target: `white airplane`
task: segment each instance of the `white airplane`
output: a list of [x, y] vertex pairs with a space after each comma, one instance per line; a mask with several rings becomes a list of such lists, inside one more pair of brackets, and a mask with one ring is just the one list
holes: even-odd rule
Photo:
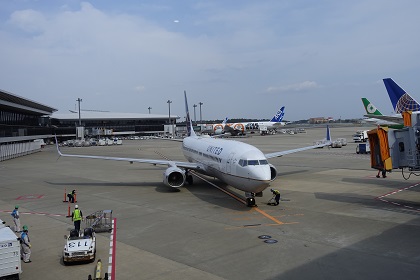
[[[328, 142], [322, 144], [309, 146], [290, 150], [264, 154], [256, 147], [242, 142], [231, 140], [213, 138], [209, 137], [197, 136], [193, 130], [188, 108], [186, 93], [184, 90], [187, 127], [188, 136], [183, 139], [182, 148], [184, 155], [188, 162], [151, 159], [129, 158], [98, 156], [67, 154], [63, 154], [60, 150], [56, 139], [57, 150], [60, 156], [69, 157], [111, 160], [144, 163], [156, 165], [167, 165], [168, 167], [163, 174], [163, 180], [164, 184], [174, 188], [182, 187], [186, 183], [193, 184], [193, 178], [189, 171], [192, 170], [210, 176], [215, 177], [235, 188], [244, 191], [247, 198], [247, 206], [255, 206], [255, 195], [262, 195], [262, 191], [267, 188], [277, 175], [277, 170], [267, 159], [329, 145]], [[327, 139], [329, 140], [329, 130], [327, 126]]]
[[244, 135], [248, 131], [258, 131], [262, 130], [267, 131], [273, 131], [277, 129], [277, 128], [286, 124], [283, 120], [284, 112], [284, 107], [283, 105], [271, 119], [270, 121], [266, 122], [247, 122], [231, 123], [227, 123], [223, 130], [224, 132], [228, 132], [232, 135], [238, 135], [240, 134]]
[[208, 124], [203, 132], [204, 133], [210, 133], [214, 135], [220, 135], [226, 133], [228, 133], [234, 136], [239, 135], [244, 135], [248, 131], [254, 131], [263, 129], [270, 132], [276, 130], [279, 126], [283, 126], [286, 124], [282, 120], [284, 115], [284, 111], [285, 107], [280, 108], [270, 121], [258, 122], [249, 122], [231, 123], [227, 123], [228, 118], [226, 117], [222, 123], [214, 124]]
[[225, 132], [229, 132], [232, 135], [244, 134], [248, 131], [258, 131], [262, 130], [269, 131], [275, 131], [278, 127], [286, 125], [284, 124], [286, 123], [282, 121], [284, 116], [284, 111], [285, 107], [283, 105], [276, 113], [270, 121], [254, 122], [227, 123], [224, 129]]

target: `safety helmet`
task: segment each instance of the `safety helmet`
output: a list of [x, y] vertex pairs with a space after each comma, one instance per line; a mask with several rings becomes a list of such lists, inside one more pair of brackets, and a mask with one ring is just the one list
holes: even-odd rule
[[18, 209], [20, 207], [17, 205], [16, 204], [15, 209]]
[[27, 231], [28, 230], [28, 226], [26, 225], [23, 226], [23, 231]]
[[75, 209], [78, 209], [78, 205], [75, 205]]

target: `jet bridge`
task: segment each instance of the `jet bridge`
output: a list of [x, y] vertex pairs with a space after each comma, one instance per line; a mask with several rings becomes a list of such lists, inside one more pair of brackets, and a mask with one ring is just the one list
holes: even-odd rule
[[393, 169], [402, 169], [402, 171], [407, 170], [411, 173], [420, 173], [420, 112], [403, 112], [404, 128], [400, 129], [393, 129], [386, 127], [379, 127], [368, 132], [368, 136], [371, 149], [371, 167], [377, 169], [384, 169], [389, 171]]

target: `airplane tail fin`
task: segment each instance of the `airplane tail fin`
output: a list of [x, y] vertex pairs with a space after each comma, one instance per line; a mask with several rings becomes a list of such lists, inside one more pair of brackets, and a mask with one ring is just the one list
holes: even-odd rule
[[366, 98], [362, 98], [362, 101], [367, 114], [372, 115], [374, 115], [381, 116], [382, 114], [370, 101]]
[[415, 100], [404, 90], [399, 86], [390, 78], [385, 78], [387, 79], [383, 79], [384, 84], [388, 93], [390, 99], [394, 109], [396, 113], [400, 113], [406, 111], [419, 111], [420, 109], [420, 104]]
[[326, 138], [327, 142], [331, 142], [331, 135], [329, 126], [327, 124], [326, 133]]
[[186, 91], [184, 91], [185, 104], [186, 114], [186, 118], [187, 134], [188, 138], [190, 136], [196, 136], [195, 131], [194, 133], [192, 122], [190, 117], [188, 105]]
[[222, 123], [223, 125], [227, 123], [228, 119], [228, 117], [226, 117]]
[[273, 117], [271, 120], [271, 122], [281, 122], [283, 120], [284, 112], [285, 107], [283, 107], [285, 106], [281, 107]]

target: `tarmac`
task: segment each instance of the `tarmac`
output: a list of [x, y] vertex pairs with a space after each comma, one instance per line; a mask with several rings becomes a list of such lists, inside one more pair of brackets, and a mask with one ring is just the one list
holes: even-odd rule
[[[88, 279], [89, 274], [94, 275], [96, 260], [103, 260], [103, 275], [108, 269], [110, 250], [110, 233], [97, 233], [97, 250], [95, 262], [65, 266], [61, 261], [65, 235], [74, 227], [70, 218], [66, 218], [69, 204], [62, 202], [66, 191], [77, 190], [77, 203], [85, 216], [99, 210], [111, 209], [116, 220], [116, 279], [420, 279], [420, 178], [414, 176], [405, 181], [398, 170], [387, 174], [387, 178], [376, 178], [377, 171], [370, 167], [370, 155], [356, 153], [356, 144], [351, 141], [352, 136], [360, 127], [331, 128], [332, 138], [345, 137], [349, 144], [341, 148], [315, 149], [268, 160], [278, 169], [278, 177], [270, 186], [281, 191], [282, 199], [279, 206], [266, 205], [272, 196], [268, 188], [263, 197], [256, 197], [257, 207], [247, 207], [241, 202], [210, 184], [215, 184], [241, 198], [245, 195], [213, 178], [205, 177], [206, 181], [195, 177], [193, 185], [174, 190], [162, 184], [162, 174], [166, 167], [124, 162], [74, 158], [59, 158], [54, 144], [47, 146], [40, 152], [0, 163], [0, 219], [13, 224], [10, 214], [16, 204], [20, 206], [21, 224], [28, 225], [32, 248], [31, 264], [22, 263], [21, 279]], [[122, 146], [86, 147], [61, 147], [64, 153], [162, 159], [163, 155], [172, 160], [184, 160], [180, 142], [158, 140], [124, 140]], [[257, 146], [265, 153], [303, 147], [325, 137], [325, 128], [312, 128], [296, 135], [280, 134], [237, 139]]]

